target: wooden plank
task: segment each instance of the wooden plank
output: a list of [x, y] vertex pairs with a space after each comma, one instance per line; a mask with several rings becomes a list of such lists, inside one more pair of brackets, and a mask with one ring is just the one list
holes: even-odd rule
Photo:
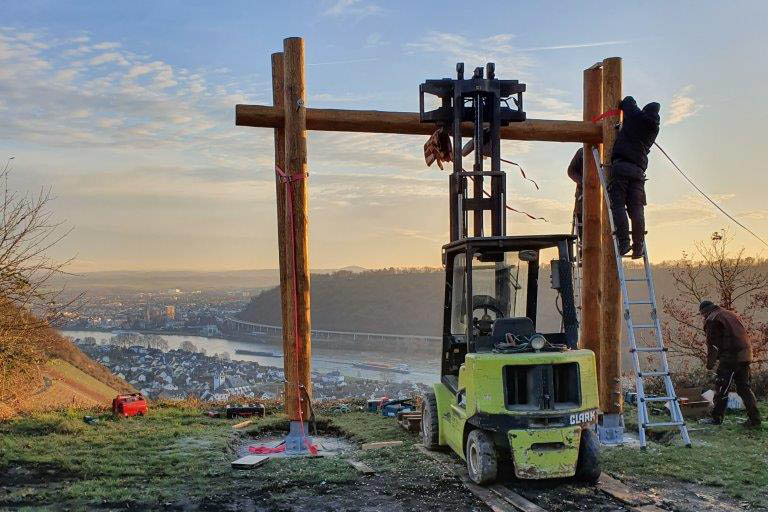
[[259, 455], [248, 455], [236, 460], [231, 463], [232, 469], [251, 469], [259, 466], [264, 464], [269, 460], [269, 456]]
[[364, 475], [370, 475], [375, 474], [375, 470], [366, 464], [362, 462], [348, 459], [344, 459], [348, 463]]
[[[604, 373], [604, 384], [600, 389], [600, 402], [602, 411], [607, 414], [621, 414], [623, 410], [623, 397], [621, 387], [621, 353], [623, 349], [621, 338], [622, 317], [621, 312], [621, 292], [614, 253], [613, 238], [605, 207], [603, 211], [602, 259], [603, 257], [601, 280], [602, 284], [601, 363]], [[607, 110], [617, 108], [621, 99], [622, 89], [622, 58], [614, 57], [603, 60], [602, 81], [603, 108]], [[616, 133], [615, 126], [618, 118], [608, 118], [602, 122], [603, 138], [603, 161], [610, 163]]]
[[598, 489], [626, 504], [632, 506], [639, 506], [653, 504], [654, 500], [647, 496], [635, 491], [620, 481], [603, 472], [597, 484]]
[[[400, 134], [413, 135], [431, 135], [436, 129], [434, 124], [419, 122], [419, 113], [363, 110], [319, 109], [310, 108], [306, 110], [306, 124], [308, 130]], [[581, 142], [600, 143], [602, 139], [602, 130], [600, 126], [590, 122], [578, 121], [529, 119], [524, 122], [511, 124], [500, 129], [501, 139], [512, 140], [532, 140], [562, 142]], [[235, 125], [242, 126], [277, 128], [284, 125], [285, 119], [283, 110], [271, 106], [238, 104], [236, 108]], [[472, 125], [465, 122], [462, 126], [462, 135], [472, 136]]]
[[506, 487], [500, 484], [493, 484], [487, 488], [511, 504], [519, 510], [523, 512], [547, 512], [546, 510], [533, 503]]
[[302, 178], [307, 172], [306, 110], [304, 50], [303, 38], [285, 38], [283, 55], [284, 71], [284, 88], [285, 172], [292, 177], [301, 177], [291, 181], [292, 205], [291, 217], [286, 220], [287, 236], [291, 236], [289, 224], [293, 223], [292, 244], [287, 240], [286, 253], [293, 246], [293, 254], [289, 254], [286, 264], [287, 300], [282, 305], [283, 309], [289, 312], [286, 327], [288, 343], [284, 344], [285, 398], [285, 411], [290, 420], [298, 421], [301, 415], [305, 420], [310, 417], [309, 403], [302, 400], [297, 383], [305, 387], [311, 399], [310, 285], [307, 222], [308, 217], [307, 180]]
[[516, 512], [517, 508], [512, 505], [505, 500], [499, 497], [491, 491], [476, 484], [470, 480], [468, 476], [465, 475], [460, 477], [464, 486], [494, 512]]
[[366, 450], [383, 448], [388, 447], [392, 447], [399, 446], [403, 445], [403, 441], [384, 441], [380, 442], [367, 443], [361, 445], [361, 449]]
[[253, 420], [247, 420], [236, 424], [231, 427], [234, 429], [240, 429], [252, 424], [253, 422]]
[[633, 507], [631, 510], [634, 512], [669, 512], [664, 509], [657, 507], [659, 506], [653, 505], [642, 505], [644, 506], [637, 507]]
[[[598, 384], [602, 386], [600, 351], [600, 284], [602, 259], [601, 255], [602, 245], [602, 212], [603, 198], [596, 166], [592, 153], [593, 144], [583, 144], [583, 224], [582, 247], [582, 279], [580, 295], [582, 303], [582, 314], [579, 339], [581, 347], [592, 350], [595, 355], [598, 374]], [[598, 67], [584, 70], [583, 117], [586, 122], [602, 112], [602, 69]]]

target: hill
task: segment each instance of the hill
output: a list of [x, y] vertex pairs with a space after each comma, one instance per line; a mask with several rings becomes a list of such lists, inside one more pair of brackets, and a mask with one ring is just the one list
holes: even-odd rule
[[[52, 328], [36, 328], [21, 334], [8, 332], [0, 333], [0, 367], [2, 374], [0, 381], [0, 418], [12, 416], [19, 412], [27, 412], [72, 405], [87, 406], [106, 406], [117, 393], [136, 392], [133, 387], [113, 374], [105, 367], [90, 358]], [[25, 314], [19, 319], [30, 318]]]
[[[311, 274], [311, 296], [312, 324], [314, 329], [395, 334], [440, 335], [442, 322], [442, 305], [444, 294], [444, 275], [442, 269], [384, 269], [359, 272], [340, 271], [332, 274]], [[281, 325], [279, 287], [274, 287], [254, 297], [239, 317], [245, 320], [273, 325]]]

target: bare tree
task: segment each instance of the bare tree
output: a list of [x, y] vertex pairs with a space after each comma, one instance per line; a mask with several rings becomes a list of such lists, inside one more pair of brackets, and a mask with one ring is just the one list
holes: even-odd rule
[[734, 237], [728, 230], [713, 233], [709, 242], [696, 242], [696, 256], [684, 253], [682, 258], [671, 270], [678, 295], [673, 297], [666, 297], [662, 300], [663, 311], [670, 318], [663, 323], [664, 335], [670, 347], [670, 354], [705, 365], [707, 350], [701, 317], [698, 312], [698, 305], [703, 299], [713, 300], [723, 307], [738, 312], [753, 341], [753, 349], [758, 366], [762, 365], [768, 353], [768, 325], [765, 320], [768, 315], [768, 274], [763, 270], [767, 262], [764, 258], [747, 256], [744, 248], [733, 251], [729, 249]]
[[187, 352], [194, 353], [198, 351], [198, 349], [196, 345], [189, 340], [185, 340], [180, 344], [180, 349]]
[[9, 402], [22, 395], [27, 388], [40, 380], [40, 372], [49, 351], [57, 341], [56, 333], [48, 327], [64, 307], [72, 303], [62, 304], [62, 290], [51, 286], [52, 277], [65, 273], [64, 268], [69, 261], [57, 262], [48, 256], [49, 250], [64, 238], [71, 231], [64, 228], [63, 223], [55, 221], [49, 206], [52, 200], [51, 189], [42, 189], [36, 195], [19, 193], [9, 190], [8, 181], [11, 157], [0, 172], [0, 184], [2, 188], [0, 200], [0, 402]]

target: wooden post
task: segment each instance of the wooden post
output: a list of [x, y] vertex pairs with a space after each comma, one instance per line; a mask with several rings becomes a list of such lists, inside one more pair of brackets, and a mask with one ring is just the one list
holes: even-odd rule
[[[603, 314], [601, 330], [602, 346], [601, 358], [604, 371], [604, 384], [601, 388], [601, 408], [605, 414], [621, 414], [623, 410], [623, 399], [621, 391], [621, 325], [622, 327], [620, 284], [618, 279], [612, 235], [607, 215], [607, 209], [603, 207], [603, 239], [602, 304]], [[622, 92], [622, 58], [614, 57], [603, 60], [602, 83], [603, 109], [608, 110], [618, 108]], [[610, 164], [613, 146], [617, 133], [616, 128], [619, 118], [609, 117], [603, 120], [603, 164]], [[611, 178], [609, 169], [607, 178]]]
[[[580, 338], [580, 346], [591, 350], [595, 353], [599, 389], [603, 389], [601, 342], [601, 312], [600, 299], [602, 256], [602, 217], [603, 198], [596, 166], [592, 153], [595, 144], [583, 144], [583, 224], [582, 247], [582, 288], [581, 292], [582, 308], [582, 316]], [[602, 69], [598, 66], [594, 66], [584, 71], [583, 88], [583, 120], [590, 121], [602, 112]]]
[[[308, 211], [306, 183], [307, 163], [306, 116], [304, 42], [302, 38], [295, 37], [284, 39], [284, 88], [285, 172], [296, 179], [290, 181], [292, 192], [292, 208], [294, 252], [293, 259], [288, 253], [286, 276], [288, 300], [282, 303], [283, 310], [289, 312], [288, 321], [285, 326], [286, 338], [284, 357], [286, 413], [291, 421], [299, 421], [299, 409], [297, 405], [301, 399], [296, 383], [303, 385], [311, 399], [310, 281], [308, 258], [308, 244], [307, 229]], [[303, 419], [309, 418], [309, 404], [302, 401]], [[290, 228], [290, 220], [286, 218], [286, 227]], [[291, 259], [296, 267], [291, 269]]]
[[[289, 334], [288, 325], [293, 322], [289, 309], [286, 305], [293, 301], [290, 289], [291, 284], [287, 275], [288, 267], [288, 255], [286, 251], [286, 217], [285, 186], [278, 173], [275, 171], [276, 183], [277, 215], [277, 232], [281, 305], [283, 354], [292, 354], [295, 341]], [[273, 104], [275, 108], [283, 109], [284, 99], [284, 61], [282, 51], [271, 54], [272, 74]], [[274, 128], [274, 142], [275, 166], [280, 169], [285, 170], [285, 135], [284, 126]], [[289, 395], [286, 387], [283, 397], [287, 400]], [[286, 359], [284, 366], [287, 377], [288, 363]], [[286, 403], [286, 412], [290, 406]]]

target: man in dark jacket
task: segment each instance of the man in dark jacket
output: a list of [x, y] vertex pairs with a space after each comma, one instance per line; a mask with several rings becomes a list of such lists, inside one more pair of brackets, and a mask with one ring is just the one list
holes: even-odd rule
[[578, 235], [581, 239], [582, 232], [583, 214], [583, 147], [580, 147], [574, 155], [568, 167], [567, 172], [568, 176], [576, 183], [574, 216], [579, 226]]
[[714, 405], [711, 415], [711, 424], [721, 424], [727, 404], [729, 389], [734, 382], [737, 392], [743, 401], [748, 415], [746, 426], [757, 427], [762, 423], [756, 403], [756, 398], [750, 387], [750, 365], [752, 361], [752, 350], [750, 338], [740, 318], [733, 312], [705, 300], [701, 302], [699, 309], [703, 318], [707, 342], [707, 369], [713, 369], [717, 361], [718, 363], [716, 374], [716, 393], [714, 397]]
[[[655, 102], [647, 104], [641, 111], [633, 97], [627, 96], [621, 102], [619, 106], [624, 115], [622, 126], [614, 143], [608, 189], [614, 223], [621, 255], [626, 255], [632, 248], [632, 259], [642, 258], [645, 230], [644, 207], [646, 203], [644, 184], [646, 180], [645, 174], [648, 164], [648, 154], [659, 132], [660, 119], [659, 114], [660, 104]], [[630, 245], [628, 213], [632, 223], [632, 243]]]

